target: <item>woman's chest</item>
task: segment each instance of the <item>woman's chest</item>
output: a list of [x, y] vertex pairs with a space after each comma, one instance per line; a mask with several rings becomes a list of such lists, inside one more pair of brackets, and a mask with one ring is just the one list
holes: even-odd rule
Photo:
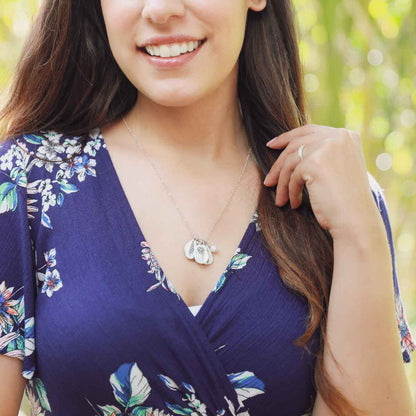
[[[134, 215], [108, 175], [111, 171], [97, 168], [97, 177], [85, 184], [83, 189], [67, 198], [64, 205], [48, 212], [53, 225], [52, 229], [39, 227], [35, 233], [37, 291], [35, 320], [37, 367], [36, 374], [44, 383], [54, 409], [65, 409], [86, 404], [85, 397], [92, 403], [110, 403], [114, 400], [109, 377], [125, 365], [135, 363], [145, 377], [149, 394], [146, 403], [161, 406], [168, 400], [180, 402], [170, 388], [160, 384], [162, 376], [180, 383], [188, 383], [197, 393], [198, 399], [212, 409], [220, 409], [224, 394], [229, 398], [239, 399], [252, 409], [251, 415], [276, 415], [276, 407], [294, 415], [302, 414], [314, 392], [312, 381], [313, 358], [292, 342], [304, 332], [307, 313], [306, 304], [292, 295], [283, 285], [276, 267], [262, 243], [258, 219], [254, 215], [225, 269], [212, 275], [215, 281], [204, 288], [207, 295], [198, 314], [194, 317], [181, 296], [185, 291], [181, 292], [168, 278], [137, 224]], [[189, 273], [178, 270], [177, 275]]]
[[38, 371], [47, 388], [57, 383], [68, 392], [77, 380], [77, 391], [92, 398], [108, 386], [108, 375], [113, 373], [116, 367], [124, 363], [137, 362], [151, 385], [157, 386], [160, 371], [192, 383], [201, 390], [209, 391], [213, 383], [220, 386], [230, 382], [233, 387], [242, 382], [239, 377], [253, 384], [245, 390], [249, 392], [247, 403], [253, 409], [262, 409], [265, 413], [251, 413], [272, 415], [276, 404], [303, 410], [314, 391], [312, 385], [313, 359], [292, 342], [304, 332], [307, 312], [305, 304], [291, 295], [282, 284], [278, 271], [262, 245], [256, 222], [252, 222], [240, 250], [208, 296], [198, 314], [194, 317], [156, 262], [145, 240], [128, 231], [129, 226], [119, 219], [107, 227], [86, 230], [86, 224], [72, 225], [70, 234], [52, 232], [42, 235], [37, 244], [38, 295], [36, 301], [36, 332]]

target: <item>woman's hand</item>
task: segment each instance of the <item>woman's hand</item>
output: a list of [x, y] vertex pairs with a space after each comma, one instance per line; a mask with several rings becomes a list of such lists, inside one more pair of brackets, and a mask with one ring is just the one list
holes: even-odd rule
[[[330, 232], [333, 237], [342, 234], [349, 234], [354, 230], [358, 236], [363, 226], [372, 225], [378, 220], [379, 215], [373, 215], [377, 210], [370, 188], [360, 135], [352, 130], [309, 124], [284, 133], [271, 140], [267, 146], [274, 149], [284, 148], [267, 175], [264, 182], [265, 186], [273, 186], [277, 184], [276, 197], [276, 205], [283, 206], [289, 201], [293, 209], [300, 207], [303, 184], [305, 183], [308, 190], [311, 207], [317, 220], [322, 227]], [[303, 160], [297, 155], [298, 148], [304, 143]]]

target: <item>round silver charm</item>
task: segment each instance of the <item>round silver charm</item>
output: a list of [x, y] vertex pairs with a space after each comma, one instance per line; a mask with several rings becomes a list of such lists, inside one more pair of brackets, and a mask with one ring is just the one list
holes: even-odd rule
[[[213, 263], [213, 257], [212, 252], [217, 250], [214, 246], [209, 247], [206, 241], [195, 237], [185, 244], [184, 249], [185, 254], [188, 259], [193, 259], [198, 263], [207, 265]], [[211, 248], [214, 247], [214, 250]]]

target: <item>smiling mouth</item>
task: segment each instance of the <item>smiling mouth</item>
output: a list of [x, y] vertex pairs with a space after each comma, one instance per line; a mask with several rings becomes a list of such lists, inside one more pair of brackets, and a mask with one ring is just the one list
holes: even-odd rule
[[[205, 43], [207, 39], [204, 39], [198, 42], [200, 43], [196, 49], [194, 49], [191, 51], [182, 52], [178, 55], [173, 55], [165, 57], [157, 55], [151, 55], [146, 49], [146, 47], [137, 47], [137, 50], [149, 56], [156, 58], [160, 58], [165, 59], [174, 58], [194, 52], [201, 48], [201, 46]], [[181, 42], [187, 44], [190, 42]]]

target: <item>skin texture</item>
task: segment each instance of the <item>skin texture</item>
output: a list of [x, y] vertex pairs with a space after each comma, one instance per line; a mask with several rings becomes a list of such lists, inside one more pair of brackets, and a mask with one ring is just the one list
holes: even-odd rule
[[16, 416], [18, 413], [22, 399], [26, 380], [21, 374], [23, 364], [20, 359], [3, 355], [0, 355], [0, 416]]
[[[312, 209], [320, 225], [329, 231], [334, 241], [334, 267], [328, 312], [327, 334], [329, 343], [336, 359], [342, 365], [339, 370], [326, 348], [324, 352], [324, 364], [335, 384], [355, 406], [367, 412], [368, 416], [414, 415], [414, 407], [402, 360], [395, 311], [391, 256], [384, 224], [372, 195], [359, 134], [350, 130], [314, 125], [307, 125], [282, 134], [269, 143], [269, 148], [284, 149], [270, 170], [264, 181], [267, 186], [277, 186], [276, 204], [280, 206], [290, 201], [292, 208], [296, 209], [301, 203], [299, 196], [304, 184], [308, 190]], [[334, 416], [318, 392], [312, 416]], [[298, 156], [297, 150], [301, 144], [305, 144], [302, 161]]]
[[[133, 131], [140, 137], [144, 147], [161, 157], [168, 153], [169, 158], [188, 157], [189, 163], [204, 164], [212, 168], [214, 164], [222, 159], [242, 160], [248, 148], [238, 111], [237, 84], [238, 59], [243, 43], [248, 10], [261, 11], [266, 5], [266, 0], [209, 0], [135, 0], [122, 0], [115, 2], [111, 0], [102, 0], [101, 4], [112, 53], [120, 68], [139, 91], [139, 100], [126, 118]], [[167, 70], [155, 69], [135, 48], [154, 35], [187, 34], [197, 39], [208, 38], [195, 58], [181, 67]]]

